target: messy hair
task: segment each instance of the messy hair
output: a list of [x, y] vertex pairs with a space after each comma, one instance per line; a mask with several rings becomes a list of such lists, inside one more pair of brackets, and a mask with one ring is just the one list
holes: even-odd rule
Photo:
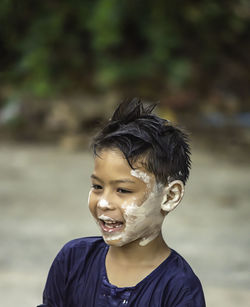
[[180, 180], [185, 184], [188, 178], [191, 164], [190, 155], [190, 149], [187, 134], [167, 120], [159, 117], [151, 112], [155, 109], [155, 104], [145, 106], [140, 99], [134, 98], [135, 99], [125, 101], [120, 104], [115, 111], [112, 117], [107, 124], [97, 135], [93, 140], [92, 147], [95, 157], [104, 149], [119, 149], [123, 154], [132, 169], [134, 169], [135, 163], [140, 161], [147, 171], [154, 174], [157, 182], [165, 185], [174, 180]]

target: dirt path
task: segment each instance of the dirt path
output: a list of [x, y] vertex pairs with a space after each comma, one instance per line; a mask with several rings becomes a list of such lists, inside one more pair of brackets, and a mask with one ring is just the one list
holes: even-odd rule
[[[0, 238], [1, 242], [0, 259], [0, 288], [1, 306], [8, 307], [33, 307], [41, 302], [42, 291], [49, 267], [57, 252], [65, 242], [75, 237], [95, 235], [98, 231], [88, 212], [87, 197], [90, 184], [89, 180], [92, 164], [92, 157], [87, 153], [73, 153], [62, 151], [57, 148], [26, 146], [0, 145]], [[193, 159], [193, 168], [184, 199], [179, 208], [167, 218], [164, 228], [164, 234], [170, 246], [182, 254], [190, 263], [202, 281], [208, 306], [212, 307], [225, 306], [229, 307], [248, 306], [250, 299], [250, 235], [250, 208], [249, 204], [250, 194], [249, 184], [250, 180], [250, 165], [244, 164], [240, 166], [194, 148]]]

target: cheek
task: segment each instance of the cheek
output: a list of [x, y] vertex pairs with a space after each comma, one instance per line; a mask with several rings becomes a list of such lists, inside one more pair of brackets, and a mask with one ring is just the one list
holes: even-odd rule
[[124, 212], [126, 211], [126, 209], [132, 205], [133, 205], [137, 204], [136, 205], [140, 203], [140, 199], [137, 198], [139, 197], [134, 196], [126, 200], [123, 200], [121, 203], [121, 207]]
[[88, 203], [89, 209], [92, 215], [95, 216], [95, 202], [96, 204], [95, 200], [95, 197], [93, 193], [92, 194], [92, 190], [90, 190], [88, 197]]
[[88, 196], [88, 205], [90, 205], [90, 199], [92, 192], [92, 190], [90, 190]]
[[135, 197], [134, 197], [132, 202], [130, 202], [135, 204], [135, 205], [139, 207], [143, 206], [143, 205], [147, 200], [149, 197], [149, 192], [147, 189], [145, 192], [141, 193]]
[[141, 209], [140, 210], [141, 206], [143, 203], [143, 202], [141, 198], [133, 197], [134, 198], [129, 201], [124, 202], [122, 205], [123, 216], [127, 223], [128, 222], [131, 226], [135, 224], [134, 223], [138, 218], [138, 210], [140, 213]]
[[122, 207], [124, 217], [126, 218], [124, 219], [130, 218], [128, 219], [135, 220], [137, 217], [137, 213], [138, 209], [140, 213], [142, 210], [144, 213], [144, 209], [140, 209], [144, 204], [147, 200], [149, 196], [148, 193], [149, 195], [148, 191], [143, 192], [145, 193], [141, 193], [138, 195], [134, 196], [128, 200], [124, 201], [121, 207]]

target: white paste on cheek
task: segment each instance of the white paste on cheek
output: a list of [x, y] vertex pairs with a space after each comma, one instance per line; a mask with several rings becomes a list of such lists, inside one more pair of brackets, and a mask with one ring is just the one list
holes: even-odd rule
[[163, 189], [161, 185], [155, 184], [153, 189], [144, 203], [139, 206], [135, 203], [131, 203], [124, 208], [124, 219], [126, 220], [126, 224], [122, 239], [122, 245], [135, 240], [141, 237], [141, 241], [138, 243], [142, 246], [145, 246], [159, 235], [164, 218], [164, 217], [161, 213], [160, 203], [161, 203], [163, 195], [162, 191]]
[[160, 204], [162, 200], [163, 194], [162, 192], [163, 190], [162, 186], [156, 184], [146, 200], [139, 207], [136, 203], [136, 198], [133, 198], [132, 202], [128, 203], [124, 202], [122, 206], [124, 213], [123, 217], [125, 221], [125, 227], [120, 233], [112, 234], [105, 234], [104, 239], [107, 244], [117, 240], [116, 246], [122, 246], [141, 238], [139, 245], [145, 246], [159, 235], [164, 217], [161, 213], [161, 209]]
[[153, 240], [159, 235], [164, 218], [161, 212], [161, 207], [160, 205], [162, 201], [164, 193], [163, 194], [164, 189], [163, 185], [159, 184], [152, 183], [152, 179], [147, 173], [137, 170], [131, 170], [131, 175], [141, 180], [145, 183], [147, 187], [144, 195], [148, 195], [146, 199], [143, 203], [138, 204], [138, 200], [134, 197], [132, 199], [128, 204], [128, 202], [124, 202], [121, 207], [123, 208], [124, 212], [123, 217], [125, 221], [125, 227], [120, 233], [112, 234], [105, 234], [104, 239], [107, 244], [117, 240], [116, 246], [122, 246], [141, 238], [139, 245], [144, 246]]
[[124, 208], [124, 213], [123, 217], [125, 221], [125, 228], [121, 233], [117, 234], [111, 234], [105, 237], [107, 243], [112, 241], [119, 240], [116, 244], [118, 246], [122, 246], [141, 238], [139, 243], [142, 247], [146, 245], [153, 240], [159, 235], [164, 217], [161, 213], [161, 209], [160, 205], [162, 201], [163, 195], [163, 186], [159, 184], [154, 184], [152, 191], [151, 189], [152, 183], [152, 179], [147, 173], [137, 170], [131, 170], [131, 175], [143, 181], [147, 186], [145, 194], [148, 195], [146, 199], [142, 204], [138, 204], [138, 200], [134, 197], [129, 203], [125, 201], [122, 205], [123, 210]]

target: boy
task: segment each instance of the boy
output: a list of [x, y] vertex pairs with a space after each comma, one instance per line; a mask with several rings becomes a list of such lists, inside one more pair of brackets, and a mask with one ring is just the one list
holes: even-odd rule
[[154, 106], [144, 107], [140, 100], [134, 99], [129, 102], [123, 102], [116, 110], [110, 121], [95, 138], [92, 146], [94, 154], [95, 164], [93, 173], [91, 177], [92, 183], [88, 201], [90, 210], [102, 233], [102, 237], [93, 237], [76, 239], [66, 244], [59, 253], [51, 266], [43, 296], [44, 306], [49, 307], [135, 306], [204, 307], [205, 301], [201, 285], [199, 280], [185, 260], [164, 242], [161, 231], [161, 227], [165, 216], [178, 205], [184, 195], [184, 185], [189, 175], [190, 163], [190, 153], [186, 135], [167, 121], [151, 114]]

